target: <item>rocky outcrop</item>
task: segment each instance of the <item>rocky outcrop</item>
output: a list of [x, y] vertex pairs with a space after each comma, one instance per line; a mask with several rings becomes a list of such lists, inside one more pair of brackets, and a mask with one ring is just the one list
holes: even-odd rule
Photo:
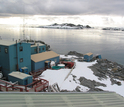
[[124, 81], [124, 67], [121, 65], [115, 62], [109, 61], [106, 59], [100, 59], [96, 61], [99, 62], [94, 65], [89, 67], [93, 72], [95, 76], [98, 76], [100, 80], [103, 79], [107, 79], [107, 77], [109, 77], [112, 85], [114, 84], [121, 85], [121, 82], [120, 82], [115, 79], [122, 80]]
[[75, 51], [70, 51], [70, 53], [69, 51], [67, 55], [74, 55], [80, 58], [81, 57], [83, 57], [83, 54], [79, 53]]
[[65, 23], [61, 24], [53, 23], [55, 24], [44, 26], [38, 26], [38, 28], [49, 28], [62, 29], [82, 29], [87, 28], [88, 29], [92, 27], [88, 25], [86, 25], [86, 26], [78, 24], [79, 25], [77, 25], [70, 23]]
[[85, 86], [91, 89], [95, 89], [97, 85], [98, 86], [101, 86], [106, 87], [106, 85], [102, 83], [98, 82], [97, 82], [94, 80], [87, 79], [84, 77], [80, 77], [79, 80], [81, 85]]

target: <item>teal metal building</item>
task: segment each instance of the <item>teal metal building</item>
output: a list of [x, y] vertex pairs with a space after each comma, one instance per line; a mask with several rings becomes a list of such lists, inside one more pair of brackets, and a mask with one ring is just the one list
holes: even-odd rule
[[34, 43], [32, 44], [31, 45], [31, 55], [34, 54], [41, 53], [46, 51], [46, 45], [44, 44], [38, 43]]
[[53, 60], [55, 63], [56, 64], [60, 63], [59, 62], [59, 54], [56, 53], [52, 51], [47, 51], [42, 53], [31, 55], [31, 63], [32, 71], [43, 68], [48, 67], [49, 69], [50, 65], [50, 64]]
[[84, 56], [84, 60], [88, 62], [90, 62], [93, 57], [93, 53], [89, 52], [90, 53], [86, 53]]
[[31, 70], [31, 50], [30, 45], [31, 47], [30, 43], [17, 42], [13, 41], [8, 41], [0, 40], [0, 63], [2, 70], [3, 75], [6, 77], [8, 77], [8, 74], [12, 72], [13, 71], [17, 71], [23, 67], [27, 67], [29, 69], [24, 71], [27, 72], [27, 75]]
[[12, 82], [14, 82], [18, 81], [18, 84], [21, 85], [25, 85], [29, 84], [33, 82], [32, 78], [34, 78], [32, 76], [24, 73], [18, 72], [20, 71], [16, 71], [14, 72], [13, 72], [9, 74], [8, 75], [8, 80]]

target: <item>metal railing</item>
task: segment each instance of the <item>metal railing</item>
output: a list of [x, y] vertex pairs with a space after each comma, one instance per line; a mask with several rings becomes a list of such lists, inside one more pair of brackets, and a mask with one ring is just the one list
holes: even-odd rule
[[47, 68], [46, 66], [45, 68], [41, 68], [30, 72], [29, 74], [30, 74], [35, 78], [43, 73], [43, 70], [44, 72]]
[[29, 84], [25, 85], [19, 85], [13, 84], [9, 82], [1, 80], [0, 81], [1, 82], [5, 84], [0, 84], [0, 91], [17, 91], [24, 92], [22, 91], [26, 92], [24, 91], [29, 92], [30, 91], [37, 92], [41, 91], [47, 88], [48, 88], [49, 84], [49, 82], [48, 81], [44, 79], [39, 79], [41, 80], [36, 80]]

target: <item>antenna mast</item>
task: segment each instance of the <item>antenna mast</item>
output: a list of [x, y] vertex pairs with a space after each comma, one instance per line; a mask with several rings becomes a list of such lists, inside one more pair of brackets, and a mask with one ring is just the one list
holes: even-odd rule
[[24, 3], [23, 5], [23, 40], [25, 40], [25, 14], [24, 7]]

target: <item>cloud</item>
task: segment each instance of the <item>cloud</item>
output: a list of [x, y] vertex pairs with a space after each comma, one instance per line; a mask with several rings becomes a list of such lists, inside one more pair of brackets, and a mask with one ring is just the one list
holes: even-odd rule
[[20, 14], [37, 15], [85, 15], [90, 14], [111, 15], [124, 15], [124, 0], [0, 0], [0, 13], [9, 14], [16, 14], [16, 15]]

